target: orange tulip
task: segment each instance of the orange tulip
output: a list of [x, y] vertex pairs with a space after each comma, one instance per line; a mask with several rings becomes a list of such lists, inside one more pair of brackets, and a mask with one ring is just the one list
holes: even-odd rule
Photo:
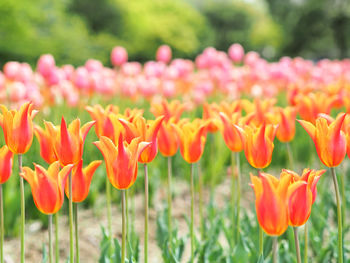
[[288, 209], [289, 219], [289, 225], [294, 226], [299, 226], [304, 225], [307, 221], [311, 213], [311, 209], [312, 205], [315, 201], [317, 193], [317, 182], [319, 181], [320, 177], [327, 170], [321, 170], [317, 171], [315, 170], [305, 169], [300, 177], [297, 173], [287, 170], [283, 170], [281, 174], [290, 174], [292, 177], [292, 184], [288, 187], [287, 198]]
[[335, 167], [339, 165], [345, 157], [346, 151], [346, 138], [344, 133], [341, 129], [346, 115], [345, 113], [338, 116], [336, 120], [329, 125], [327, 122], [327, 119], [321, 116], [316, 119], [316, 125], [304, 120], [297, 120], [307, 132], [315, 143], [317, 153], [322, 163], [328, 167]]
[[123, 134], [119, 138], [117, 147], [108, 137], [101, 136], [100, 141], [94, 143], [104, 156], [108, 178], [113, 186], [118, 189], [127, 189], [133, 185], [137, 177], [138, 165], [138, 160], [141, 154], [151, 143], [149, 142], [139, 142], [142, 140], [140, 138], [136, 138], [132, 140], [130, 144], [123, 140]]
[[[92, 177], [96, 170], [100, 165], [103, 162], [99, 160], [91, 162], [87, 167], [83, 168], [83, 160], [81, 160], [72, 170], [72, 193], [73, 197], [72, 201], [78, 203], [84, 201], [88, 195]], [[65, 186], [65, 192], [67, 197], [69, 198], [69, 187], [67, 183]]]
[[169, 103], [166, 99], [164, 99], [159, 103], [153, 102], [151, 105], [150, 111], [155, 117], [164, 116], [164, 121], [169, 121], [169, 119], [173, 117], [175, 120], [175, 122], [178, 122], [182, 113], [184, 112], [186, 108], [185, 104], [182, 103], [178, 100], [173, 100]]
[[127, 121], [123, 119], [118, 119], [123, 126], [125, 130], [126, 142], [130, 143], [132, 139], [140, 137], [141, 141], [151, 142], [151, 145], [144, 150], [140, 156], [138, 161], [142, 163], [147, 163], [152, 162], [156, 155], [158, 151], [157, 138], [158, 132], [163, 121], [165, 117], [163, 116], [158, 117], [156, 120], [147, 122], [143, 117], [140, 116], [135, 118], [132, 122]]
[[176, 132], [179, 139], [180, 145], [180, 151], [182, 156], [186, 162], [190, 163], [194, 163], [198, 161], [201, 157], [203, 153], [206, 140], [207, 126], [207, 122], [205, 123], [198, 119], [197, 119], [192, 122], [184, 121], [172, 125]]
[[291, 175], [287, 173], [283, 174], [279, 180], [273, 176], [269, 174], [264, 173], [260, 173], [259, 177], [251, 175], [251, 180], [256, 199], [255, 204], [258, 221], [263, 230], [269, 235], [276, 236], [282, 235], [286, 231], [288, 227], [288, 219], [287, 196], [287, 192], [291, 179]]
[[260, 169], [267, 167], [271, 162], [274, 145], [273, 141], [276, 133], [276, 126], [270, 124], [266, 125], [265, 123], [259, 128], [255, 127], [246, 125], [243, 129], [236, 125], [235, 126], [240, 135], [242, 141], [245, 154], [246, 158], [252, 167]]
[[32, 105], [29, 101], [20, 107], [19, 111], [11, 110], [9, 111], [4, 105], [0, 105], [3, 115], [0, 116], [0, 122], [4, 132], [5, 141], [9, 149], [15, 154], [22, 154], [26, 153], [29, 149], [32, 143], [33, 137], [33, 124], [32, 120], [35, 115], [37, 111], [32, 110]]
[[35, 125], [34, 130], [34, 132], [39, 142], [40, 146], [40, 154], [43, 159], [48, 163], [50, 164], [58, 160], [54, 150], [54, 141], [52, 137], [52, 133], [53, 134], [57, 128], [52, 125], [46, 122], [44, 123], [45, 127], [45, 130], [40, 127], [41, 126]]
[[[63, 167], [69, 164], [77, 164], [82, 158], [85, 139], [88, 132], [95, 123], [95, 121], [89, 122], [85, 124], [81, 129], [80, 126], [80, 119], [74, 119], [67, 129], [67, 127], [65, 120], [62, 116], [60, 131], [52, 128], [50, 129], [51, 135], [54, 141], [54, 147], [55, 153], [60, 162]], [[47, 125], [53, 127], [52, 123], [47, 122], [46, 126]]]
[[2, 184], [6, 182], [9, 178], [12, 172], [13, 158], [13, 154], [8, 148], [5, 144], [4, 146], [0, 148], [0, 184]]
[[95, 130], [96, 133], [98, 137], [103, 136], [105, 136], [113, 140], [114, 140], [114, 131], [113, 126], [109, 117], [107, 116], [111, 113], [117, 114], [119, 113], [119, 109], [118, 107], [113, 105], [108, 105], [104, 110], [101, 105], [97, 104], [92, 107], [87, 105], [86, 109], [90, 115], [92, 119], [96, 121]]
[[158, 135], [158, 144], [159, 150], [163, 156], [167, 157], [175, 155], [177, 151], [179, 146], [179, 142], [177, 136], [177, 135], [172, 126], [175, 122], [175, 118], [171, 117], [166, 123], [164, 120], [160, 127]]
[[215, 103], [211, 104], [205, 103], [203, 105], [203, 120], [207, 120], [208, 122], [207, 129], [209, 132], [214, 133], [218, 131], [221, 127], [221, 122], [219, 117], [219, 113], [220, 111], [219, 106]]
[[307, 95], [304, 94], [300, 94], [296, 99], [296, 103], [298, 110], [299, 113], [302, 119], [310, 122], [314, 124], [315, 124], [317, 118], [319, 113], [324, 113], [329, 114], [333, 106], [337, 99], [335, 96], [330, 96], [324, 93], [311, 93]]
[[241, 105], [244, 110], [247, 114], [246, 116], [242, 118], [242, 122], [247, 125], [250, 125], [261, 126], [262, 124], [267, 122], [267, 117], [266, 113], [271, 112], [273, 109], [274, 104], [276, 103], [276, 99], [267, 99], [265, 100], [255, 99], [253, 103], [247, 100], [243, 100], [241, 101]]
[[278, 109], [279, 113], [279, 117], [278, 126], [276, 134], [276, 137], [282, 142], [288, 142], [292, 141], [295, 135], [295, 127], [296, 115], [297, 113], [296, 108], [292, 107], [287, 107], [283, 109], [281, 108]]
[[241, 110], [242, 106], [241, 100], [236, 100], [230, 103], [225, 102], [227, 101], [222, 101], [219, 106], [220, 112], [222, 112], [226, 114], [227, 116], [231, 116], [235, 113], [240, 113], [242, 109]]
[[35, 172], [28, 167], [23, 167], [23, 171], [20, 175], [30, 184], [34, 201], [39, 211], [45, 214], [53, 214], [57, 212], [61, 207], [63, 203], [64, 199], [64, 186], [68, 176], [72, 169], [73, 165], [68, 165], [62, 168], [60, 172], [60, 164], [57, 160], [49, 166], [48, 170], [44, 169], [42, 166], [35, 164]]
[[239, 152], [243, 150], [243, 146], [241, 138], [239, 133], [235, 127], [233, 126], [238, 123], [240, 116], [241, 115], [237, 112], [233, 114], [232, 115], [230, 120], [227, 115], [225, 113], [221, 112], [220, 113], [220, 117], [222, 121], [223, 125], [223, 128], [222, 133], [226, 144], [229, 149], [234, 152]]

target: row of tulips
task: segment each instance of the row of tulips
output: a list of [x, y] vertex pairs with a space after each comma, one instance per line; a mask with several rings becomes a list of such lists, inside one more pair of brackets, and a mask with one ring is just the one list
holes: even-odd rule
[[322, 91], [329, 96], [348, 97], [350, 84], [350, 60], [334, 61], [325, 59], [315, 63], [306, 59], [284, 57], [276, 62], [269, 62], [260, 57], [258, 53], [251, 51], [246, 53], [241, 45], [233, 44], [226, 53], [210, 47], [207, 48], [192, 61], [185, 59], [172, 59], [172, 53], [170, 47], [166, 46], [159, 47], [155, 61], [148, 61], [143, 65], [138, 62], [128, 62], [128, 53], [123, 47], [115, 47], [111, 53], [111, 63], [115, 68], [105, 67], [100, 61], [92, 59], [87, 60], [85, 64], [76, 68], [71, 65], [57, 66], [53, 56], [49, 54], [41, 55], [34, 71], [29, 64], [12, 61], [4, 64], [3, 73], [0, 72], [0, 102], [17, 106], [26, 101], [32, 101], [37, 108], [43, 108], [66, 101], [70, 106], [80, 106], [82, 101], [91, 100], [94, 95], [101, 95], [107, 99], [114, 95], [130, 98], [134, 100], [144, 98], [148, 100], [161, 95], [168, 98], [183, 96], [188, 100], [200, 105], [213, 95], [227, 96], [232, 99], [238, 99], [241, 95], [275, 97], [282, 91], [287, 91], [292, 100], [298, 94], [304, 95], [317, 91]]
[[[172, 224], [171, 211], [171, 157], [176, 154], [178, 147], [184, 160], [191, 165], [190, 174], [191, 208], [190, 226], [191, 248], [191, 263], [195, 258], [194, 207], [194, 163], [198, 162], [203, 154], [208, 132], [213, 133], [221, 130], [226, 145], [232, 152], [232, 166], [237, 165], [238, 176], [232, 176], [232, 203], [235, 208], [232, 217], [234, 236], [233, 242], [237, 242], [240, 232], [240, 183], [239, 152], [244, 151], [248, 163], [258, 170], [258, 176], [251, 175], [251, 182], [256, 198], [256, 214], [260, 225], [259, 242], [259, 250], [263, 258], [263, 231], [267, 234], [276, 237], [284, 233], [289, 225], [295, 228], [297, 261], [301, 263], [297, 228], [307, 222], [316, 196], [316, 184], [325, 170], [318, 170], [305, 169], [301, 175], [289, 170], [282, 170], [279, 179], [261, 170], [268, 167], [271, 162], [275, 135], [281, 141], [286, 143], [292, 167], [292, 158], [288, 142], [294, 139], [297, 108], [293, 107], [282, 108], [274, 106], [274, 100], [256, 101], [252, 103], [246, 100], [237, 100], [231, 103], [205, 104], [203, 110], [203, 118], [191, 120], [180, 117], [187, 106], [178, 101], [153, 103], [150, 110], [155, 116], [156, 120], [146, 120], [141, 109], [127, 109], [122, 114], [116, 106], [110, 105], [105, 108], [99, 105], [85, 107], [94, 120], [82, 126], [78, 118], [67, 125], [63, 117], [60, 126], [56, 126], [50, 122], [44, 122], [45, 129], [33, 124], [33, 119], [36, 113], [29, 101], [22, 105], [18, 111], [1, 106], [2, 113], [0, 123], [3, 129], [6, 145], [0, 150], [1, 164], [0, 204], [1, 216], [1, 262], [3, 262], [3, 224], [2, 185], [11, 175], [13, 154], [18, 154], [20, 175], [21, 209], [21, 262], [25, 261], [25, 232], [24, 179], [30, 184], [35, 204], [41, 212], [49, 216], [49, 260], [53, 263], [52, 230], [52, 216], [56, 215], [62, 206], [65, 192], [69, 200], [70, 262], [79, 262], [78, 209], [78, 204], [87, 197], [92, 176], [102, 161], [94, 161], [84, 168], [82, 159], [86, 135], [94, 125], [99, 140], [93, 143], [101, 152], [104, 158], [107, 172], [106, 195], [109, 233], [112, 234], [110, 184], [121, 191], [122, 199], [122, 239], [121, 260], [125, 263], [127, 234], [126, 227], [126, 192], [134, 183], [137, 177], [139, 163], [144, 165], [145, 195], [145, 219], [144, 260], [148, 262], [148, 210], [149, 202], [148, 185], [149, 181], [147, 164], [153, 161], [159, 151], [168, 158], [168, 188], [169, 228]], [[298, 120], [314, 142], [319, 157], [323, 164], [330, 167], [335, 187], [338, 217], [338, 261], [343, 262], [342, 227], [341, 205], [335, 169], [343, 160], [350, 145], [350, 120], [345, 113], [341, 113], [334, 121], [329, 115], [321, 114], [313, 122]], [[41, 157], [49, 164], [48, 170], [36, 163], [33, 170], [28, 167], [22, 167], [22, 157], [30, 148], [35, 133], [39, 141]], [[60, 260], [56, 252], [56, 263]], [[276, 240], [274, 250], [278, 251]], [[59, 242], [55, 242], [57, 252]], [[76, 235], [74, 239], [74, 224]]]

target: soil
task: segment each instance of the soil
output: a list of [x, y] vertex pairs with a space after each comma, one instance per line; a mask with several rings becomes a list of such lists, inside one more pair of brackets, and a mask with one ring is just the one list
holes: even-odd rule
[[[101, 229], [101, 225], [106, 226], [107, 222], [105, 207], [105, 198], [100, 199], [94, 209], [85, 209], [81, 208], [79, 211], [79, 224], [80, 262], [85, 263], [97, 263], [100, 252], [98, 247], [102, 237]], [[47, 229], [43, 229], [42, 225], [39, 221], [31, 222], [26, 224], [25, 257], [27, 263], [37, 263], [41, 262], [43, 245], [48, 243], [48, 234]], [[188, 183], [179, 181], [173, 182], [174, 189], [173, 210], [173, 217], [177, 225], [181, 236], [188, 234], [188, 227], [185, 218], [185, 214], [190, 215], [190, 196]], [[149, 220], [149, 263], [162, 262], [161, 252], [155, 239], [156, 231], [156, 218], [157, 212], [164, 209], [163, 202], [154, 202], [154, 207], [150, 208]], [[143, 239], [144, 229], [143, 202], [144, 202], [142, 194], [135, 195], [135, 222], [133, 226], [140, 237], [140, 262], [143, 262]], [[69, 254], [69, 230], [68, 219], [66, 215], [60, 215], [59, 221], [60, 262], [65, 262]], [[20, 239], [18, 237], [5, 240], [4, 248], [5, 262], [10, 263], [20, 262]], [[227, 178], [223, 183], [219, 185], [216, 192], [215, 204], [221, 208], [227, 201], [230, 195], [230, 178]], [[120, 207], [115, 205], [112, 208], [112, 228], [116, 237], [121, 238], [121, 220]], [[155, 195], [155, 200], [166, 200], [166, 187], [161, 187]], [[187, 262], [190, 256], [190, 242], [187, 242], [183, 258], [183, 262]], [[198, 208], [198, 193], [196, 193], [195, 214], [195, 226], [199, 226], [198, 217], [199, 213]], [[253, 197], [242, 200], [244, 206], [248, 207]], [[205, 189], [203, 192], [204, 202], [208, 202], [209, 193]]]

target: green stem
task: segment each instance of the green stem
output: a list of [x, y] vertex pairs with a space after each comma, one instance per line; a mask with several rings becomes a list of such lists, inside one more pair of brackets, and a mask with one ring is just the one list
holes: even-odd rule
[[346, 176], [345, 172], [343, 173], [342, 173], [340, 177], [341, 185], [341, 193], [342, 211], [342, 223], [345, 230], [346, 227], [346, 220], [345, 222], [346, 216], [346, 200], [345, 181], [346, 179], [345, 174]]
[[169, 241], [169, 246], [171, 249], [172, 245], [172, 195], [171, 184], [172, 172], [172, 168], [171, 157], [168, 157], [168, 180], [167, 184], [168, 188], [168, 223]]
[[69, 176], [69, 224], [70, 242], [70, 263], [74, 263], [74, 242], [73, 223], [73, 211], [72, 192], [72, 174], [70, 171]]
[[121, 190], [122, 192], [122, 244], [121, 259], [121, 263], [123, 263], [125, 262], [126, 254], [126, 230], [127, 232], [126, 226], [127, 222], [126, 213], [126, 190]]
[[58, 218], [59, 218], [58, 211], [55, 215], [55, 262], [58, 263], [59, 263], [59, 233]]
[[261, 226], [259, 224], [259, 255], [263, 255], [263, 231]]
[[3, 205], [3, 197], [2, 184], [0, 184], [0, 221], [1, 219], [0, 226], [0, 259], [1, 263], [4, 263], [3, 247], [4, 241], [4, 222]]
[[197, 163], [198, 175], [199, 193], [199, 219], [201, 235], [202, 239], [204, 239], [205, 232], [204, 231], [203, 213], [203, 178], [202, 176], [200, 162]]
[[149, 211], [149, 196], [148, 177], [148, 173], [147, 164], [144, 164], [145, 185], [145, 218], [144, 243], [144, 262], [147, 263], [148, 261], [148, 229]]
[[275, 236], [273, 238], [273, 263], [277, 263], [278, 261], [278, 240], [277, 238], [279, 237]]
[[288, 156], [290, 168], [293, 169], [294, 169], [294, 161], [292, 151], [290, 145], [290, 144], [288, 141], [286, 144]]
[[78, 263], [80, 262], [79, 249], [79, 237], [78, 220], [78, 203], [74, 203], [74, 216], [75, 232], [75, 236], [76, 254], [76, 263]]
[[338, 228], [338, 262], [341, 263], [343, 262], [343, 254], [342, 235], [342, 219], [341, 202], [340, 197], [338, 184], [336, 176], [335, 168], [333, 167], [331, 167], [331, 172], [333, 180], [335, 190], [337, 207]]
[[236, 216], [236, 242], [238, 243], [240, 231], [240, 208], [241, 190], [241, 183], [240, 164], [240, 159], [239, 152], [237, 152], [236, 155], [237, 176], [237, 196], [236, 211], [237, 209]]
[[304, 226], [304, 263], [307, 263], [308, 261], [308, 223], [306, 222]]
[[298, 232], [298, 227], [293, 227], [294, 235], [295, 245], [296, 253], [297, 263], [301, 263], [300, 247], [299, 243]]
[[112, 238], [112, 231], [111, 214], [111, 186], [108, 178], [106, 175], [106, 199], [107, 211], [108, 229], [108, 233], [111, 240]]
[[52, 214], [49, 214], [48, 217], [48, 224], [49, 240], [49, 263], [53, 263], [53, 250], [52, 233]]
[[[20, 177], [20, 183], [21, 201], [21, 263], [24, 263], [25, 261], [25, 248], [24, 244], [25, 238], [25, 204], [24, 185], [24, 181], [23, 177]], [[20, 173], [22, 173], [22, 155], [20, 154], [18, 154], [18, 164]]]
[[126, 188], [125, 191], [125, 202], [126, 218], [126, 240], [130, 239], [129, 238], [129, 222], [128, 224], [129, 220], [129, 192]]
[[237, 232], [236, 225], [236, 212], [235, 210], [237, 201], [236, 200], [236, 185], [235, 166], [235, 159], [234, 152], [231, 152], [231, 171], [232, 175], [231, 182], [231, 198], [232, 216], [232, 228], [233, 232], [232, 247], [236, 246], [235, 245], [236, 237], [236, 230]]
[[190, 262], [193, 263], [194, 261], [194, 166], [192, 162], [191, 164], [190, 182], [191, 200], [191, 218], [190, 227], [191, 245], [191, 258]]

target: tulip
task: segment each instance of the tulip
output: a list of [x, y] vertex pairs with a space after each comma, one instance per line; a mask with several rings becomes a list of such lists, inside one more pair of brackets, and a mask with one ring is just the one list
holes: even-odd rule
[[[137, 161], [142, 153], [151, 143], [149, 142], [140, 142], [141, 138], [134, 138], [129, 144], [123, 140], [123, 135], [120, 135], [117, 146], [107, 137], [102, 136], [99, 141], [94, 143], [104, 156], [108, 178], [113, 186], [118, 189], [122, 190], [122, 210], [123, 214], [122, 219], [122, 262], [126, 261], [125, 260], [126, 247], [125, 245], [126, 229], [125, 190], [133, 185], [137, 177], [138, 165]], [[146, 224], [145, 232], [147, 232], [147, 226]]]
[[277, 127], [269, 124], [264, 124], [259, 128], [252, 126], [248, 126], [246, 125], [243, 129], [236, 125], [235, 127], [239, 133], [242, 141], [245, 154], [246, 158], [250, 165], [258, 169], [262, 169], [268, 166], [271, 162], [272, 154], [274, 147], [273, 141], [275, 136]]
[[43, 159], [49, 164], [51, 164], [56, 161], [58, 160], [58, 159], [54, 150], [54, 142], [52, 137], [50, 136], [55, 132], [56, 128], [57, 127], [55, 127], [49, 123], [45, 122], [44, 124], [45, 126], [45, 130], [39, 126], [35, 125], [34, 130], [34, 132], [39, 142], [40, 146], [40, 154]]
[[29, 149], [32, 143], [33, 137], [33, 124], [32, 120], [35, 115], [37, 111], [33, 110], [31, 102], [27, 102], [21, 106], [19, 111], [11, 110], [9, 111], [4, 105], [0, 105], [3, 115], [0, 116], [0, 122], [4, 132], [5, 141], [9, 149], [15, 154], [22, 154], [26, 153]]
[[64, 197], [64, 188], [68, 175], [72, 169], [74, 165], [66, 165], [60, 172], [60, 164], [57, 160], [49, 166], [48, 170], [39, 165], [35, 164], [34, 163], [35, 169], [34, 171], [27, 167], [23, 167], [23, 171], [20, 175], [30, 184], [34, 201], [39, 211], [45, 214], [53, 214], [60, 210], [63, 203]]
[[169, 63], [172, 57], [172, 53], [171, 48], [167, 45], [161, 45], [158, 49], [156, 55], [156, 60], [161, 62], [168, 63]]
[[143, 151], [139, 157], [138, 161], [144, 164], [145, 182], [145, 228], [144, 253], [145, 263], [149, 262], [148, 261], [148, 208], [149, 204], [148, 197], [148, 170], [147, 163], [151, 163], [157, 154], [158, 150], [157, 139], [157, 135], [161, 125], [165, 117], [161, 116], [155, 120], [147, 123], [144, 117], [137, 117], [131, 122], [122, 119], [118, 119], [125, 129], [126, 141], [130, 141], [130, 139], [138, 137], [143, 141], [150, 142], [150, 146]]
[[288, 173], [281, 174], [281, 178], [278, 179], [271, 175], [266, 173], [259, 173], [259, 177], [251, 175], [251, 180], [256, 199], [255, 204], [258, 221], [263, 230], [269, 235], [273, 236], [277, 236], [281, 235], [285, 232], [288, 227], [288, 218], [287, 195], [288, 188], [292, 178], [290, 174]]
[[208, 120], [209, 122], [207, 129], [209, 132], [214, 133], [218, 131], [221, 127], [221, 122], [219, 116], [219, 107], [218, 105], [214, 103], [212, 104], [204, 103], [203, 106], [203, 120]]
[[147, 163], [152, 162], [156, 155], [158, 151], [157, 140], [157, 135], [163, 120], [164, 120], [164, 116], [159, 116], [156, 120], [147, 122], [144, 118], [139, 116], [135, 118], [132, 122], [127, 121], [123, 119], [118, 119], [123, 126], [125, 130], [125, 136], [127, 141], [130, 142], [134, 138], [140, 137], [142, 141], [151, 142], [151, 146], [144, 150], [140, 156], [138, 161], [142, 163]]
[[49, 215], [49, 261], [53, 263], [52, 231], [52, 215], [58, 212], [62, 206], [64, 199], [64, 189], [67, 178], [71, 171], [74, 165], [68, 165], [62, 168], [60, 172], [60, 165], [59, 160], [51, 164], [47, 170], [40, 165], [34, 164], [35, 168], [34, 172], [28, 167], [23, 167], [23, 171], [20, 175], [30, 184], [33, 197], [35, 204], [40, 212]]
[[[231, 151], [231, 158], [232, 180], [232, 191], [231, 195], [232, 209], [232, 223], [235, 227], [234, 232], [234, 242], [238, 241], [239, 235], [239, 226], [240, 198], [241, 194], [240, 177], [240, 163], [239, 152], [243, 150], [243, 146], [240, 135], [236, 128], [235, 129], [234, 125], [239, 123], [240, 113], [236, 112], [232, 114], [231, 119], [224, 113], [220, 111], [220, 116], [223, 126], [222, 132], [224, 140], [227, 146]], [[237, 168], [237, 178], [234, 173], [235, 169], [235, 161]], [[235, 183], [235, 177], [237, 181], [237, 186]], [[236, 156], [234, 158], [234, 152]], [[236, 197], [235, 193], [237, 195], [237, 199]], [[236, 206], [236, 211], [234, 210]]]
[[115, 66], [120, 66], [127, 62], [128, 60], [128, 54], [125, 48], [123, 47], [117, 46], [115, 47], [114, 47], [111, 53], [111, 63]]
[[190, 225], [191, 247], [191, 262], [194, 262], [194, 168], [193, 163], [198, 162], [201, 157], [203, 153], [206, 140], [207, 127], [208, 123], [201, 120], [197, 119], [192, 122], [184, 121], [172, 125], [176, 132], [180, 142], [180, 150], [181, 154], [185, 161], [191, 164], [190, 182], [191, 196], [191, 218]]
[[[3, 129], [6, 144], [11, 152], [18, 155], [19, 172], [23, 171], [22, 170], [22, 154], [26, 153], [29, 149], [32, 143], [34, 130], [32, 120], [35, 115], [38, 111], [32, 110], [32, 105], [29, 101], [20, 107], [19, 111], [11, 110], [9, 111], [4, 105], [0, 105], [3, 115], [0, 115], [0, 123]], [[23, 179], [21, 176], [20, 181], [21, 205], [21, 263], [24, 263], [25, 248], [24, 247], [24, 237], [25, 215], [24, 185]]]
[[[76, 255], [76, 259], [79, 263], [79, 243], [78, 224], [79, 220], [78, 219], [78, 203], [84, 201], [88, 194], [93, 174], [103, 161], [94, 161], [87, 166], [83, 170], [83, 159], [77, 164], [79, 165], [73, 167], [72, 174], [72, 202], [74, 202], [74, 221], [75, 227]], [[65, 189], [66, 196], [70, 199], [69, 188], [67, 183]]]
[[305, 169], [300, 177], [297, 173], [287, 170], [283, 170], [282, 173], [286, 174], [290, 174], [292, 177], [292, 184], [288, 187], [287, 198], [288, 209], [289, 219], [289, 225], [293, 226], [297, 259], [297, 263], [301, 263], [300, 249], [299, 245], [298, 232], [298, 226], [305, 225], [311, 213], [311, 206], [315, 201], [317, 193], [316, 185], [321, 175], [327, 170], [321, 170], [317, 171], [315, 170]]
[[314, 142], [315, 144], [318, 155], [323, 164], [330, 168], [333, 180], [335, 190], [337, 207], [338, 227], [338, 259], [340, 263], [344, 262], [343, 261], [342, 228], [342, 217], [340, 197], [339, 189], [337, 180], [336, 175], [335, 167], [339, 165], [345, 157], [346, 151], [346, 137], [344, 133], [341, 129], [346, 115], [347, 114], [343, 113], [338, 116], [332, 123], [328, 124], [327, 119], [321, 116], [316, 119], [316, 125], [306, 121], [298, 120], [298, 121], [308, 133]]
[[172, 125], [175, 124], [175, 119], [173, 116], [169, 121], [165, 122], [164, 120], [161, 125], [158, 134], [158, 146], [159, 150], [163, 156], [168, 157], [174, 156], [175, 155], [177, 151], [179, 146], [179, 142], [177, 136], [177, 135], [174, 130]]
[[104, 110], [101, 105], [97, 104], [92, 107], [87, 105], [86, 109], [90, 115], [93, 120], [96, 121], [95, 130], [98, 137], [105, 136], [113, 140], [115, 139], [114, 136], [114, 132], [113, 125], [111, 122], [110, 118], [107, 116], [111, 113], [117, 114], [119, 113], [119, 109], [118, 107], [113, 105], [108, 105]]
[[315, 144], [317, 153], [322, 163], [328, 167], [335, 167], [339, 165], [345, 157], [346, 151], [346, 138], [344, 132], [341, 130], [346, 114], [340, 114], [336, 120], [329, 125], [326, 118], [322, 117], [318, 117], [316, 120], [316, 125], [304, 120], [297, 120], [307, 132]]
[[151, 105], [150, 112], [156, 117], [164, 116], [164, 122], [168, 122], [170, 118], [174, 118], [174, 121], [177, 122], [179, 121], [182, 113], [186, 110], [186, 106], [179, 101], [177, 100], [173, 100], [169, 103], [167, 100], [163, 99], [160, 103], [153, 102]]
[[234, 63], [238, 63], [242, 61], [244, 57], [244, 48], [238, 43], [234, 43], [236, 44], [233, 44], [229, 47], [228, 54], [230, 58]]
[[[49, 122], [46, 122], [46, 126], [52, 128], [48, 129], [53, 142], [55, 154], [63, 167], [70, 164], [77, 165], [80, 160], [82, 159], [84, 143], [88, 132], [95, 123], [95, 121], [89, 122], [84, 125], [80, 128], [80, 119], [74, 119], [68, 127], [63, 116], [61, 122], [60, 130], [54, 128], [53, 124]], [[70, 236], [70, 262], [74, 263], [74, 256], [73, 233], [73, 206], [72, 197], [69, 200], [69, 214]], [[72, 175], [70, 172], [69, 177], [69, 196], [71, 196], [72, 188]]]
[[[73, 167], [72, 172], [72, 201], [75, 203], [79, 203], [85, 200], [89, 192], [89, 190], [92, 178], [93, 175], [102, 162], [103, 161], [94, 161], [90, 163], [87, 167], [83, 168], [83, 160], [82, 160], [77, 164], [78, 165]], [[68, 184], [66, 184], [65, 187], [65, 192], [68, 198], [69, 198], [69, 193]]]
[[7, 146], [6, 145], [0, 148], [0, 232], [0, 259], [1, 263], [5, 262], [4, 261], [3, 251], [4, 235], [4, 222], [3, 203], [3, 193], [2, 184], [6, 182], [9, 178], [12, 172], [13, 157], [13, 153], [9, 150]]
[[198, 120], [191, 122], [186, 122], [184, 121], [177, 124], [172, 124], [177, 134], [180, 144], [180, 152], [185, 161], [189, 163], [194, 163], [198, 161], [201, 157], [203, 153], [206, 140], [207, 127], [207, 123], [208, 122], [204, 123]]

